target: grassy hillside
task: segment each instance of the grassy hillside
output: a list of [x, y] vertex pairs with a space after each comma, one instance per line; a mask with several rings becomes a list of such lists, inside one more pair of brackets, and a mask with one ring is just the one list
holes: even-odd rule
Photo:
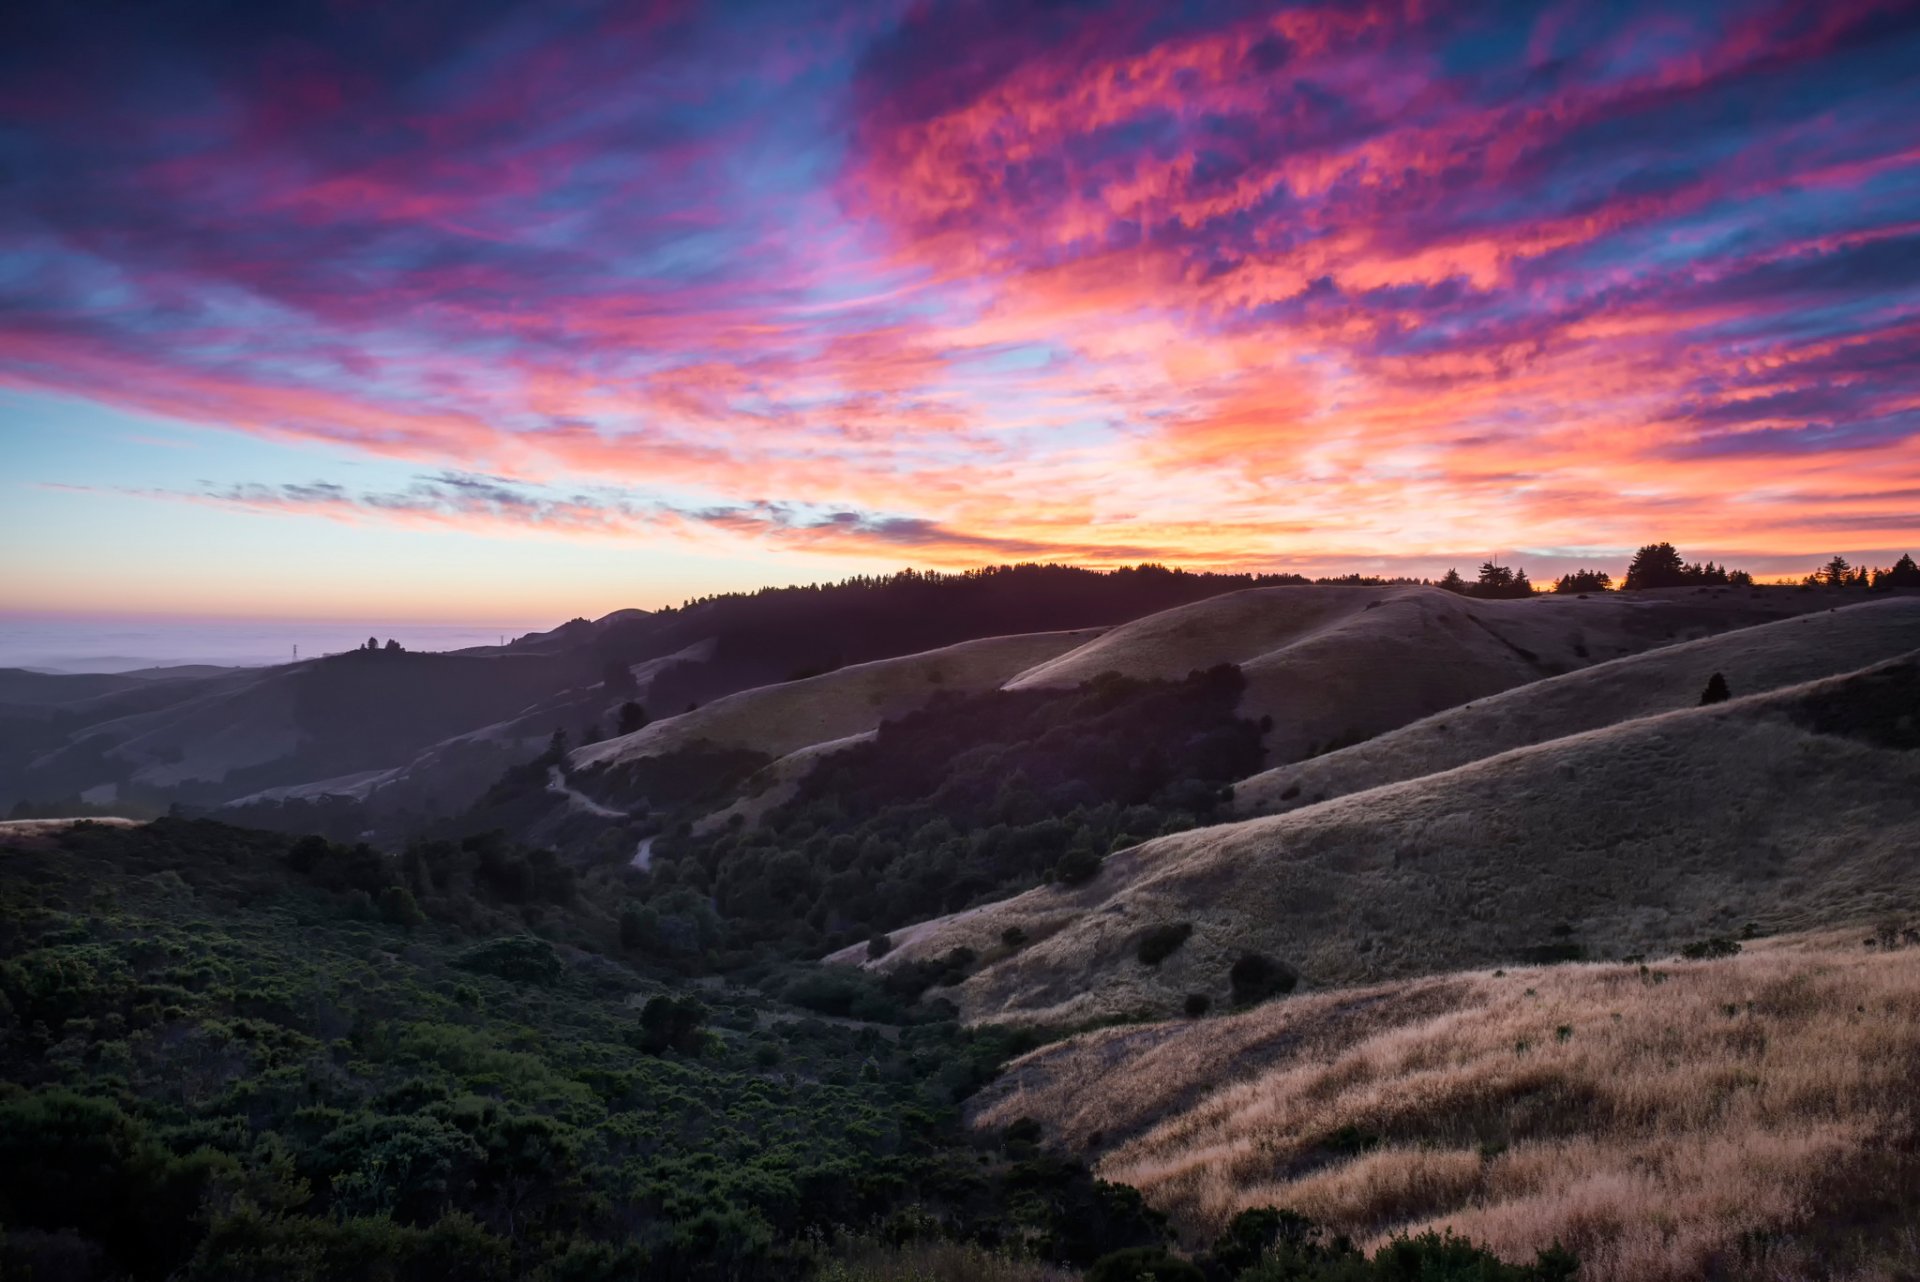
[[[971, 1018], [1012, 1017], [1059, 1023], [1179, 1011], [1190, 997], [1222, 1007], [1234, 998], [1228, 971], [1246, 953], [1262, 954], [1312, 988], [1545, 956], [1656, 954], [1700, 935], [1733, 933], [1752, 921], [1772, 932], [1867, 919], [1920, 904], [1920, 655], [1760, 696], [1627, 722], [1285, 814], [1177, 834], [1110, 856], [1100, 875], [1082, 888], [1046, 887], [923, 931], [875, 965], [885, 968], [941, 957], [959, 947], [993, 958], [957, 990]], [[1143, 964], [1138, 953], [1147, 931], [1185, 924], [1192, 932], [1159, 964]], [[1011, 930], [1025, 942], [1015, 951], [998, 946]]]
[[1721, 672], [1735, 695], [1755, 694], [1860, 668], [1920, 648], [1920, 595], [1880, 599], [1659, 648], [1529, 684], [1438, 713], [1374, 739], [1259, 774], [1235, 786], [1235, 810], [1244, 815], [1276, 814], [1351, 793], [1440, 771], [1513, 749], [1698, 703], [1710, 676]]
[[1398, 1231], [1452, 1227], [1519, 1259], [1558, 1240], [1581, 1256], [1583, 1282], [1678, 1282], [1705, 1277], [1908, 1277], [1920, 1268], [1920, 1242], [1898, 1233], [1920, 1196], [1920, 940], [1891, 928], [1866, 947], [1861, 932], [1752, 942], [1730, 959], [1481, 971], [1293, 998], [1231, 1017], [1093, 1032], [1027, 1055], [978, 1102], [976, 1120], [991, 1127], [1028, 1115], [1072, 1149], [1100, 1153], [1099, 1172], [1137, 1187], [1201, 1241], [1246, 1207], [1283, 1205], [1367, 1241]]
[[589, 772], [647, 756], [662, 756], [698, 743], [749, 750], [777, 759], [809, 746], [870, 731], [883, 721], [921, 707], [942, 692], [964, 693], [994, 689], [1016, 675], [1086, 641], [1095, 631], [1085, 630], [983, 638], [917, 654], [852, 665], [826, 673], [740, 691], [693, 710], [658, 720], [638, 731], [574, 750], [572, 769]]
[[1108, 670], [1131, 676], [1168, 678], [1225, 661], [1240, 666], [1248, 682], [1240, 712], [1267, 725], [1268, 761], [1279, 765], [1364, 740], [1446, 708], [1622, 655], [1825, 607], [1817, 594], [1784, 589], [1716, 590], [1482, 601], [1426, 587], [1314, 586], [1260, 588], [1216, 597], [1128, 623], [1017, 678], [1012, 688], [1078, 684]]

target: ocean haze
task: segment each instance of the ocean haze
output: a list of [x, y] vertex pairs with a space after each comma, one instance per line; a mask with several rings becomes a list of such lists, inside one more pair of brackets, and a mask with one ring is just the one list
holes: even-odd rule
[[263, 666], [292, 660], [297, 645], [301, 657], [312, 657], [362, 646], [369, 636], [396, 640], [408, 649], [439, 651], [495, 644], [551, 624], [537, 623], [420, 623], [365, 621], [188, 618], [0, 616], [0, 666], [63, 673], [111, 673], [174, 665]]

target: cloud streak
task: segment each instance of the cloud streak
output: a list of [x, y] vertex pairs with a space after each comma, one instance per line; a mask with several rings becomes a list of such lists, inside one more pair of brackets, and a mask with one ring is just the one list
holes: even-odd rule
[[1624, 547], [1658, 535], [1699, 550], [1795, 555], [1909, 538], [1912, 504], [1870, 498], [1920, 485], [1920, 17], [1906, 4], [1396, 4], [1027, 4], [607, 5], [337, 6], [313, 0], [241, 17], [214, 5], [195, 23], [133, 7], [23, 6], [0, 22], [0, 78], [15, 127], [0, 136], [0, 163], [21, 176], [0, 215], [0, 378], [259, 436], [402, 461], [422, 474], [407, 491], [353, 493], [283, 481], [196, 497], [236, 506], [593, 537], [707, 529], [865, 556], [879, 548], [944, 563], [1012, 555], [1272, 563], [1497, 547]]

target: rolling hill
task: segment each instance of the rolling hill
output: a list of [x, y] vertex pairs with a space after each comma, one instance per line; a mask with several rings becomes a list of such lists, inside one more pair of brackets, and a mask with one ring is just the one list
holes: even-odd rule
[[[1072, 1024], [1112, 1017], [1176, 1013], [1191, 994], [1222, 1006], [1230, 1000], [1229, 969], [1248, 952], [1273, 958], [1314, 988], [1518, 960], [1539, 950], [1615, 957], [1668, 950], [1698, 936], [1736, 932], [1750, 921], [1771, 932], [1856, 921], [1920, 905], [1920, 653], [1856, 672], [1718, 704], [1639, 718], [1283, 814], [1169, 836], [1111, 855], [1094, 881], [1077, 888], [1047, 887], [913, 932], [876, 965], [884, 970], [968, 948], [985, 963], [955, 991], [965, 1016]], [[1142, 964], [1137, 950], [1152, 926], [1189, 923], [1192, 937], [1158, 965]]]
[[1864, 602], [1658, 648], [1534, 682], [1436, 714], [1367, 741], [1253, 776], [1235, 787], [1235, 810], [1244, 815], [1276, 814], [1335, 797], [1436, 772], [1512, 749], [1697, 703], [1710, 675], [1721, 672], [1736, 695], [1754, 694], [1852, 670], [1920, 648], [1920, 595]]
[[1136, 677], [1176, 678], [1220, 662], [1238, 664], [1248, 681], [1240, 712], [1267, 725], [1268, 762], [1274, 766], [1357, 743], [1448, 708], [1623, 655], [1827, 607], [1819, 595], [1778, 589], [1730, 589], [1536, 598], [1522, 601], [1478, 600], [1427, 587], [1282, 586], [1231, 593], [1159, 613], [1119, 627], [1009, 682], [1010, 688], [1077, 685], [1108, 671]]

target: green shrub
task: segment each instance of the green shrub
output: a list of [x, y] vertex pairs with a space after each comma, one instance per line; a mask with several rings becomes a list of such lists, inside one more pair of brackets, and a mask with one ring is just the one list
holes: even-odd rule
[[1206, 1275], [1192, 1262], [1169, 1253], [1165, 1248], [1153, 1246], [1127, 1248], [1109, 1253], [1097, 1259], [1085, 1275], [1086, 1282], [1206, 1282]]
[[467, 949], [454, 959], [453, 964], [463, 969], [514, 981], [550, 986], [558, 982], [564, 971], [564, 965], [551, 946], [544, 941], [529, 935], [521, 935], [490, 940]]
[[1703, 960], [1728, 958], [1739, 954], [1742, 950], [1741, 944], [1735, 940], [1723, 937], [1710, 937], [1685, 944], [1680, 952], [1683, 958], [1690, 960]]
[[1229, 978], [1234, 1004], [1242, 1006], [1257, 1004], [1274, 997], [1292, 993], [1299, 981], [1298, 971], [1286, 963], [1257, 953], [1249, 952], [1241, 956], [1230, 969]]
[[1194, 928], [1190, 922], [1162, 923], [1151, 928], [1142, 936], [1137, 949], [1138, 960], [1145, 965], [1156, 966], [1181, 947], [1192, 934]]
[[1069, 850], [1062, 855], [1052, 870], [1052, 880], [1061, 885], [1071, 887], [1083, 885], [1093, 880], [1101, 870], [1102, 858], [1089, 848], [1080, 847]]

